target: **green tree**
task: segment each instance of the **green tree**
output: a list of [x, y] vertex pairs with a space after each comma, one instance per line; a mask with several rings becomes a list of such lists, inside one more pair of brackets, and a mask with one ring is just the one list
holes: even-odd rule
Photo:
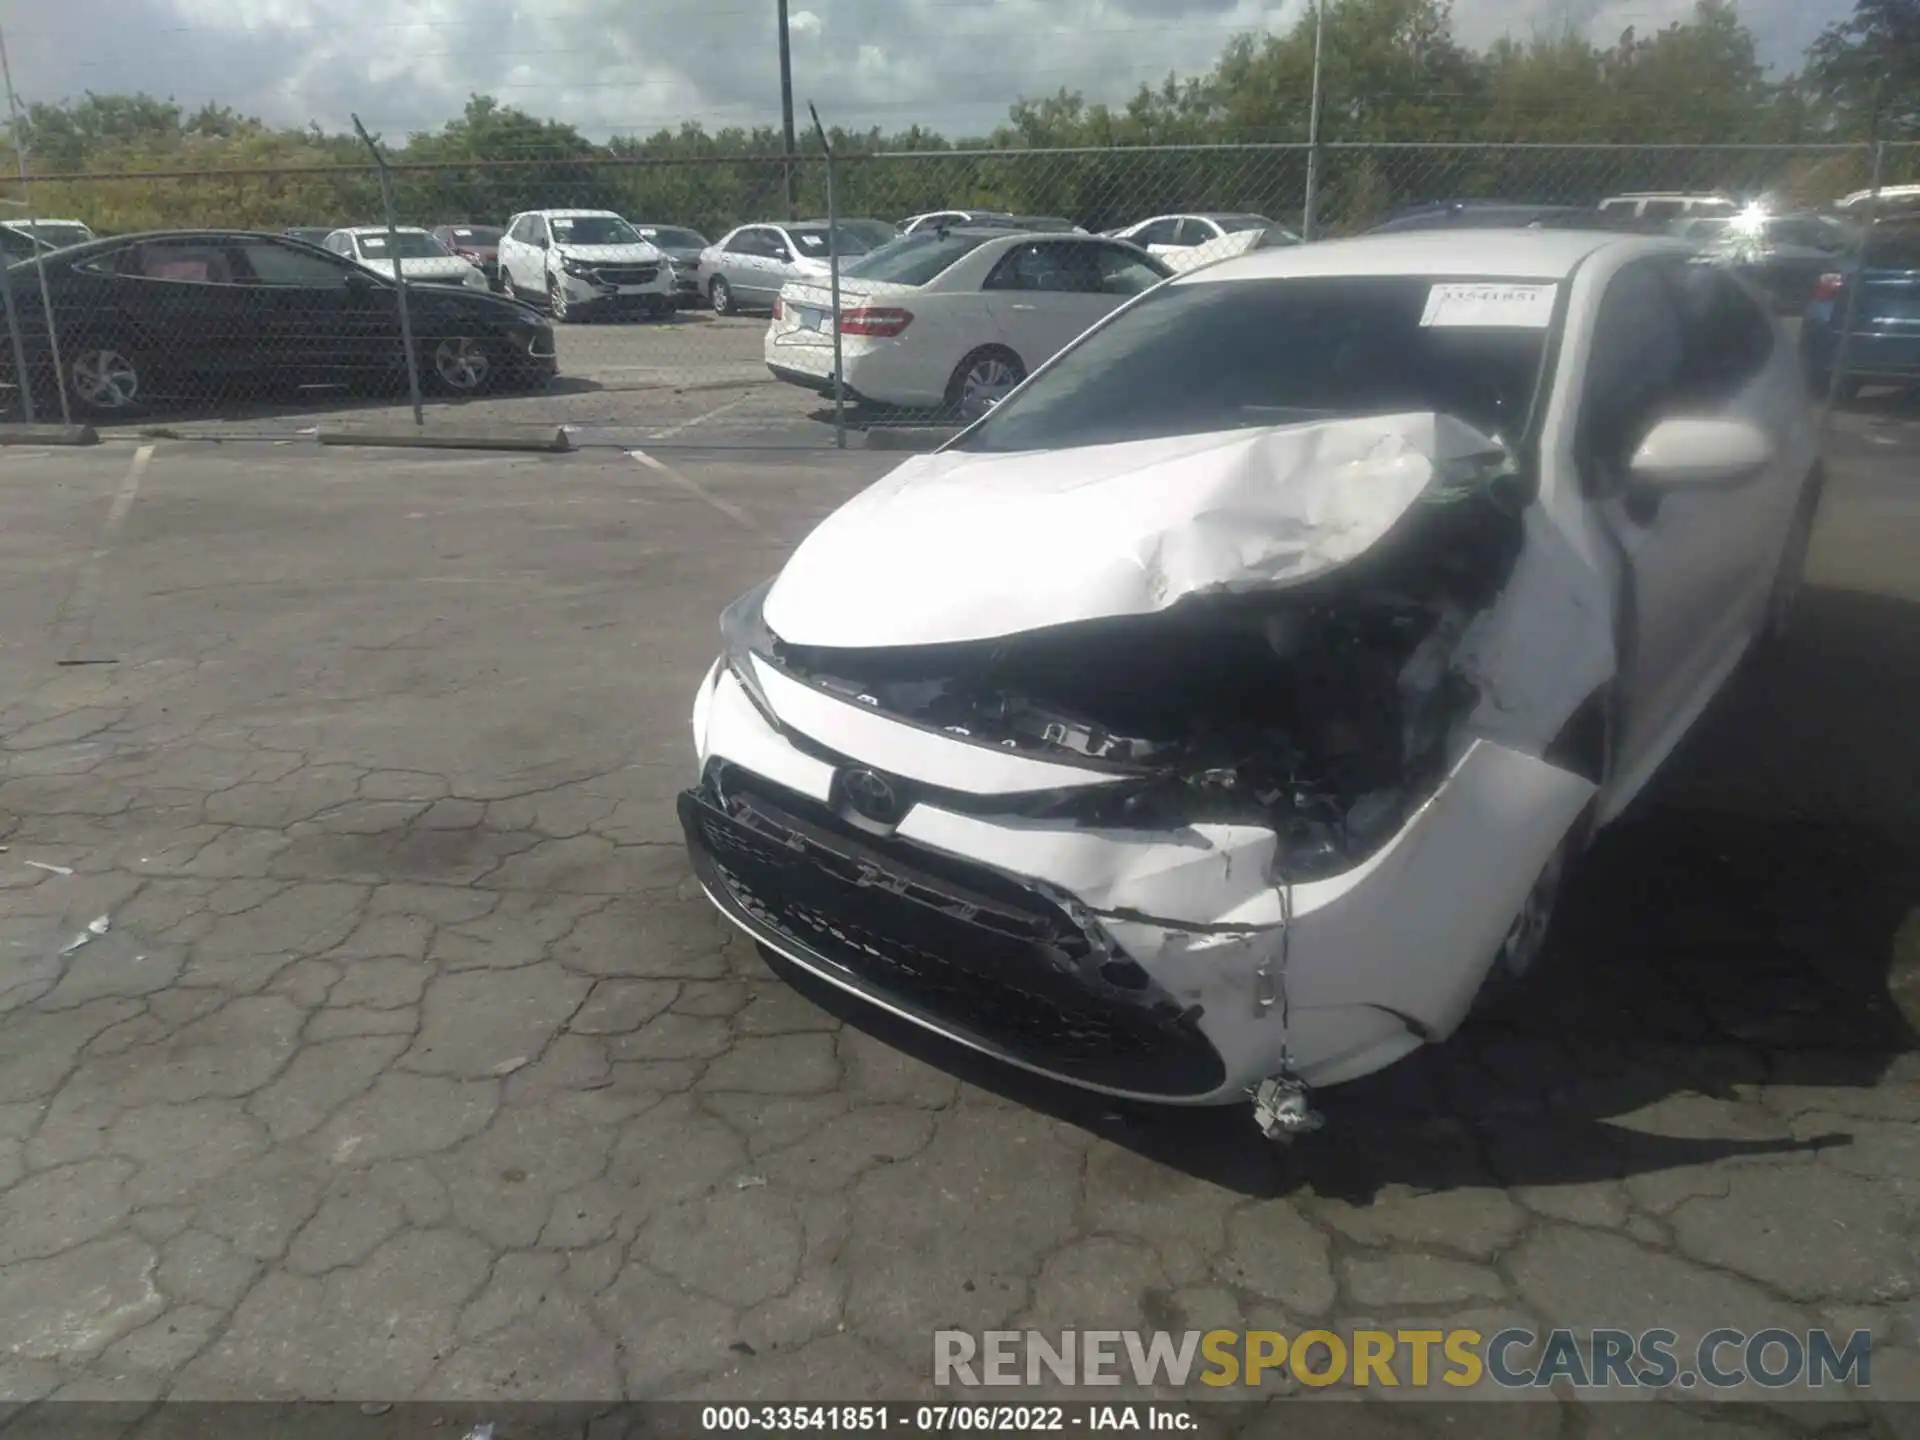
[[1843, 133], [1863, 138], [1876, 128], [1883, 138], [1920, 139], [1920, 0], [1857, 0], [1852, 16], [1824, 30], [1810, 49], [1806, 74], [1809, 89]]

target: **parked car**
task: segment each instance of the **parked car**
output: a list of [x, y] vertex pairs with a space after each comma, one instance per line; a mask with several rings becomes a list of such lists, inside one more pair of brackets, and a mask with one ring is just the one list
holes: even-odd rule
[[436, 241], [451, 253], [478, 268], [492, 287], [498, 288], [498, 246], [504, 231], [503, 227], [465, 223], [437, 225], [430, 232]]
[[912, 234], [926, 229], [946, 227], [999, 228], [1044, 233], [1087, 233], [1084, 228], [1063, 217], [1015, 214], [995, 211], [968, 211], [954, 210], [933, 212], [911, 217], [901, 223], [901, 234]]
[[1442, 228], [1541, 228], [1593, 213], [1576, 206], [1531, 204], [1500, 201], [1452, 200], [1410, 208], [1373, 227], [1368, 234], [1383, 234]]
[[0, 263], [10, 264], [18, 260], [31, 258], [37, 254], [49, 252], [57, 248], [26, 230], [10, 224], [0, 223]]
[[329, 236], [342, 227], [336, 226], [296, 226], [284, 229], [281, 233], [285, 237], [318, 247], [324, 246], [325, 242]]
[[1898, 214], [1910, 212], [1916, 204], [1920, 204], [1920, 184], [1895, 184], [1881, 187], [1877, 192], [1871, 189], [1857, 190], [1834, 202], [1832, 208], [1843, 214], [1862, 214], [1873, 204], [1882, 214]]
[[1226, 236], [1255, 230], [1275, 230], [1283, 232], [1297, 242], [1299, 237], [1291, 231], [1256, 213], [1190, 213], [1155, 216], [1109, 233], [1118, 238], [1130, 240], [1165, 260], [1176, 252], [1214, 246]]
[[672, 264], [661, 250], [643, 238], [628, 221], [613, 212], [595, 210], [544, 210], [519, 213], [511, 219], [498, 248], [502, 293], [543, 303], [555, 321], [563, 322], [594, 313], [665, 315], [674, 308], [676, 285]]
[[743, 309], [769, 309], [789, 279], [830, 275], [829, 252], [836, 248], [844, 265], [869, 251], [864, 241], [844, 228], [838, 232], [831, 247], [827, 227], [769, 222], [739, 226], [701, 253], [701, 273], [708, 298], [716, 313], [729, 316]]
[[1836, 258], [1831, 269], [1817, 280], [1800, 332], [1801, 345], [1815, 389], [1824, 395], [1830, 385], [1846, 320], [1849, 290], [1858, 290], [1839, 395], [1849, 399], [1864, 386], [1877, 383], [1911, 386], [1920, 383], [1920, 211], [1880, 219], [1867, 236], [1861, 254]]
[[1084, 334], [951, 443], [908, 461], [821, 522], [777, 573], [722, 615], [723, 650], [693, 700], [699, 779], [677, 802], [694, 870], [712, 903], [776, 961], [979, 1052], [1107, 1094], [1192, 1104], [1246, 1102], [1272, 1136], [1312, 1127], [1310, 1087], [1357, 1078], [1451, 1034], [1493, 977], [1522, 973], [1542, 955], [1561, 881], [1589, 839], [1641, 792], [1754, 642], [1789, 616], [1819, 492], [1818, 432], [1789, 336], [1742, 284], [1670, 239], [1553, 230], [1458, 237], [1440, 231], [1270, 249], [1199, 269], [1151, 289]]
[[1261, 250], [1297, 245], [1302, 242], [1296, 233], [1282, 226], [1272, 225], [1262, 228], [1237, 231], [1210, 242], [1192, 247], [1170, 249], [1163, 258], [1174, 271], [1184, 273], [1212, 263]]
[[56, 249], [86, 243], [96, 238], [94, 232], [82, 221], [65, 219], [8, 220], [9, 226], [32, 236], [52, 248]]
[[[841, 279], [839, 324], [845, 388], [866, 402], [978, 415], [1009, 393], [1025, 376], [1100, 318], [1172, 273], [1168, 266], [1130, 243], [1099, 238], [964, 228], [928, 230], [904, 237], [854, 265]], [[829, 286], [812, 279], [791, 281], [783, 288], [764, 342], [765, 361], [774, 377], [828, 394], [833, 386], [833, 308]]]
[[[292, 390], [310, 386], [395, 383], [405, 374], [395, 284], [357, 263], [280, 236], [226, 231], [180, 231], [117, 237], [57, 251], [44, 258], [65, 382], [78, 411], [107, 418], [127, 416], [155, 397], [205, 398], [218, 392]], [[408, 312], [425, 384], [445, 394], [468, 395], [511, 383], [544, 383], [556, 373], [552, 327], [528, 307], [463, 287], [428, 286], [412, 291]], [[43, 414], [57, 404], [52, 360], [34, 265], [15, 264], [8, 273]], [[0, 383], [17, 386], [10, 349], [0, 345]]]
[[1743, 207], [1735, 200], [1720, 193], [1653, 192], [1632, 192], [1602, 199], [1596, 207], [1603, 215], [1636, 219], [1665, 224], [1681, 217], [1699, 215], [1733, 215]]
[[636, 224], [635, 229], [640, 236], [665, 254], [671, 262], [675, 281], [675, 299], [680, 305], [697, 303], [704, 295], [701, 273], [701, 255], [711, 242], [699, 232], [683, 227], [646, 223]]
[[477, 265], [452, 254], [426, 230], [414, 227], [400, 227], [391, 231], [382, 225], [337, 230], [322, 243], [325, 249], [383, 276], [394, 277], [397, 245], [399, 273], [411, 285], [463, 286], [469, 289], [491, 291], [491, 285]]
[[[901, 236], [901, 228], [887, 221], [871, 218], [843, 218], [837, 222], [842, 231], [857, 238], [871, 251]], [[810, 227], [825, 227], [829, 222], [823, 217], [800, 222]]]
[[[1854, 231], [1838, 220], [1810, 212], [1729, 217], [1724, 223], [1710, 219], [1688, 222], [1685, 238], [1700, 243], [1702, 259], [1735, 270], [1764, 292], [1781, 312], [1799, 314], [1809, 304], [1820, 277], [1832, 270], [1837, 258], [1854, 247]], [[1703, 227], [1716, 225], [1721, 228], [1703, 233]]]

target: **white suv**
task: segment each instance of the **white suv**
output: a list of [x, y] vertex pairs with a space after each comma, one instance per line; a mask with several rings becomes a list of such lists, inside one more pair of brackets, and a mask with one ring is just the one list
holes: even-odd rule
[[506, 295], [546, 306], [555, 322], [567, 322], [585, 311], [638, 312], [655, 318], [672, 313], [676, 283], [671, 261], [618, 214], [600, 210], [540, 210], [514, 215], [497, 248], [501, 286]]

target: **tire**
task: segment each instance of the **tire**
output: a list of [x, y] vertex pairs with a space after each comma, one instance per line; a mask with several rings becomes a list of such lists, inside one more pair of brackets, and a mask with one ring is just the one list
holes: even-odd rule
[[1024, 365], [1012, 351], [1000, 346], [983, 346], [964, 357], [954, 371], [946, 391], [946, 408], [966, 423], [976, 421], [1026, 377]]
[[501, 375], [501, 362], [494, 346], [485, 340], [466, 336], [452, 336], [426, 343], [422, 348], [422, 376], [440, 393], [458, 396], [474, 396], [486, 393], [498, 383]]
[[552, 320], [557, 324], [566, 324], [575, 317], [564, 284], [557, 284], [550, 272], [547, 278], [547, 309]]
[[124, 342], [109, 338], [88, 338], [64, 358], [65, 381], [69, 396], [77, 408], [87, 414], [104, 418], [136, 413], [142, 404], [142, 381], [145, 368], [137, 351]]
[[709, 300], [716, 315], [730, 316], [738, 313], [729, 283], [722, 276], [717, 276], [709, 283]]
[[520, 298], [512, 280], [510, 272], [504, 262], [499, 265], [498, 275], [499, 291], [505, 298], [517, 300]]

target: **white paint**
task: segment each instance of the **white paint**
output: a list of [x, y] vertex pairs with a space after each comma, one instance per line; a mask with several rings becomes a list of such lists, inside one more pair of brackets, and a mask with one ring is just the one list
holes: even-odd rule
[[640, 449], [634, 449], [628, 452], [635, 461], [652, 470], [749, 530], [757, 528], [743, 510], [713, 493], [689, 477]]
[[994, 454], [947, 451], [914, 457], [831, 515], [801, 544], [767, 597], [765, 618], [776, 635], [798, 644], [864, 647], [978, 640], [1092, 619], [1155, 614], [1194, 594], [1291, 586], [1349, 562], [1382, 538], [1443, 471], [1499, 452], [1498, 444], [1449, 416], [1411, 414], [1154, 439], [1065, 451]]
[[664, 441], [704, 425], [736, 409], [751, 396], [741, 396], [729, 402], [699, 415], [685, 422], [656, 431], [647, 437], [650, 442]]
[[99, 549], [104, 549], [109, 545], [129, 514], [136, 499], [141, 482], [154, 454], [156, 446], [147, 443], [136, 450], [125, 478], [110, 509], [101, 534]]
[[1557, 286], [1550, 284], [1450, 283], [1432, 285], [1420, 323], [1423, 328], [1506, 328], [1545, 329], [1551, 321]]

